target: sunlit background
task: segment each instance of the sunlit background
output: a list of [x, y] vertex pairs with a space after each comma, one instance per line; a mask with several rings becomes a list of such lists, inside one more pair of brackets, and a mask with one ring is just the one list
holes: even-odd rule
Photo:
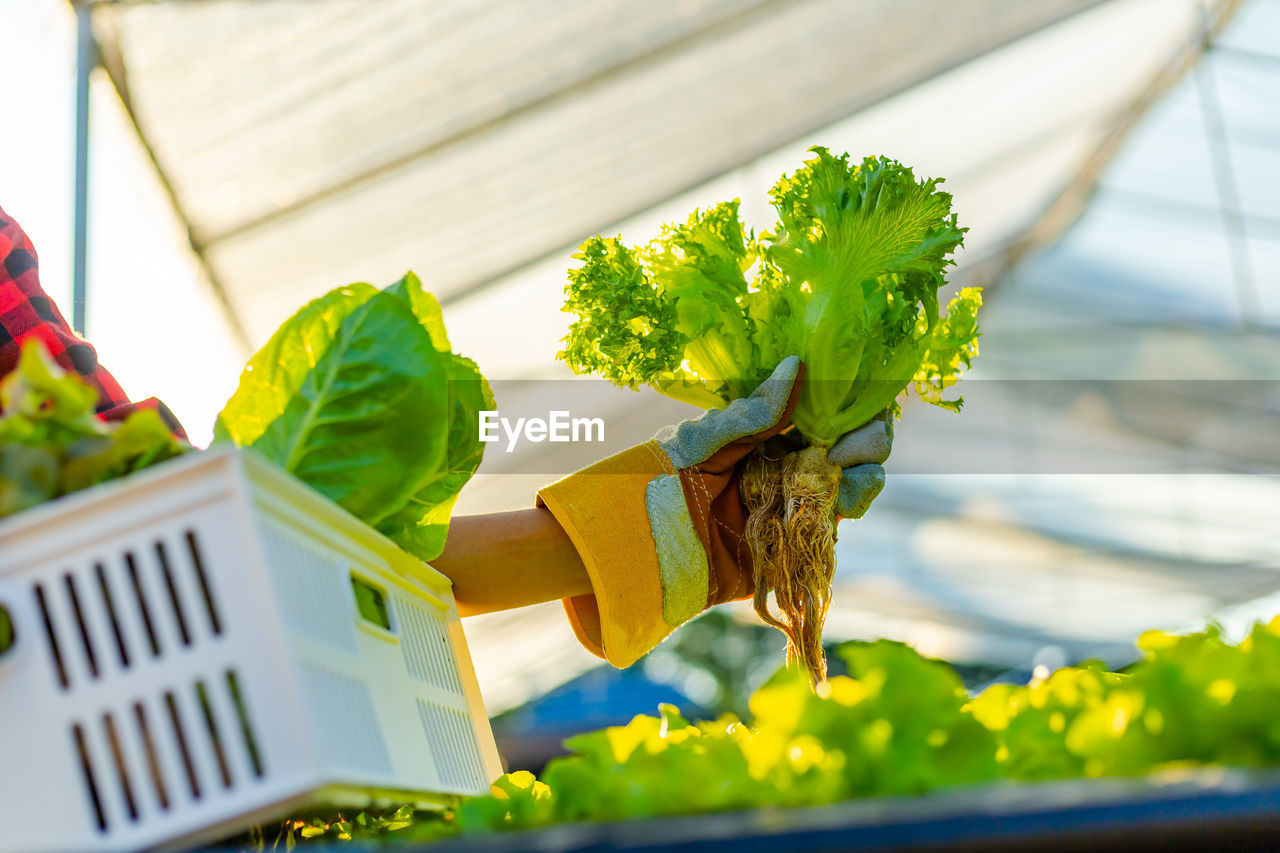
[[[859, 156], [884, 152], [931, 176], [944, 176], [968, 236], [953, 280], [988, 287], [981, 358], [963, 416], [909, 407], [898, 431], [887, 487], [866, 518], [843, 524], [830, 640], [890, 636], [962, 666], [971, 681], [1096, 655], [1122, 665], [1139, 630], [1225, 620], [1230, 626], [1280, 609], [1280, 111], [1280, 0], [216, 0], [89, 4], [98, 57], [90, 88], [86, 336], [133, 397], [161, 396], [202, 444], [249, 354], [300, 304], [355, 279], [387, 284], [411, 267], [442, 300], [453, 344], [517, 396], [566, 386], [515, 383], [570, 377], [554, 357], [568, 320], [558, 309], [573, 246], [597, 231], [640, 242], [697, 206], [737, 197], [756, 228], [769, 227], [766, 189], [815, 143]], [[465, 624], [490, 712], [505, 712], [509, 759], [535, 764], [564, 729], [600, 724], [672, 701], [710, 712], [735, 705], [776, 661], [781, 641], [734, 606], [687, 627], [627, 674], [604, 668], [577, 645], [557, 604], [470, 620]], [[0, 203], [35, 240], [45, 288], [71, 316], [77, 11], [65, 0], [0, 0]], [[462, 497], [463, 513], [527, 507], [551, 469], [534, 454], [489, 459]], [[592, 391], [612, 430], [645, 437], [672, 414], [641, 393]]]

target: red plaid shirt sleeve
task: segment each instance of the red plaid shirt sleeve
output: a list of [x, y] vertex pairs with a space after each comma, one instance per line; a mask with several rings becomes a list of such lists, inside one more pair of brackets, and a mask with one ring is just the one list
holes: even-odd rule
[[132, 404], [118, 383], [99, 363], [94, 348], [74, 333], [53, 302], [41, 288], [38, 277], [38, 260], [34, 247], [18, 224], [0, 208], [0, 376], [6, 375], [16, 367], [22, 343], [33, 338], [42, 341], [60, 366], [83, 376], [99, 393], [98, 415], [106, 420], [119, 420], [139, 409], [152, 409], [158, 412], [176, 436], [184, 440], [186, 436], [180, 424], [167, 407], [155, 397]]

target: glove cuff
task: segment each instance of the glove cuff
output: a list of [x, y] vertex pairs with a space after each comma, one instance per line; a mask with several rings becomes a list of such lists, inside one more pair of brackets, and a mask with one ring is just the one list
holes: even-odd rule
[[651, 440], [607, 459], [539, 490], [537, 503], [550, 511], [571, 539], [587, 571], [594, 593], [562, 601], [577, 637], [587, 649], [618, 667], [628, 666], [664, 639], [673, 629], [708, 606], [708, 558], [693, 524], [676, 469], [667, 455]]

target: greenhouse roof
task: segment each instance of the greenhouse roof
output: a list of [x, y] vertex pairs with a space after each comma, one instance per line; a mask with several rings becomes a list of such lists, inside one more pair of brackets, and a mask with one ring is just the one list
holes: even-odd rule
[[[192, 238], [229, 302], [234, 322], [256, 346], [300, 303], [345, 280], [392, 280], [407, 268], [418, 269], [441, 298], [455, 302], [590, 235], [727, 174], [745, 173], [744, 193], [774, 169], [758, 161], [783, 147], [789, 160], [813, 140], [861, 151], [885, 145], [924, 168], [1010, 198], [1001, 181], [1036, 188], [1061, 184], [1163, 61], [1188, 22], [1151, 4], [1064, 0], [1023, 3], [976, 0], [908, 4], [835, 0], [659, 0], [655, 2], [583, 2], [354, 0], [217, 0], [210, 2], [104, 3], [95, 20], [105, 61], [174, 195]], [[923, 87], [933, 95], [908, 98], [870, 127], [835, 133], [830, 125]], [[988, 244], [1035, 217], [1034, 192], [1024, 208], [989, 212], [1001, 225]], [[1002, 49], [1029, 74], [975, 73], [971, 64]], [[1091, 69], [1063, 70], [1083, 49], [1099, 61]], [[1007, 129], [996, 141], [983, 131], [994, 122]], [[996, 101], [983, 98], [994, 86], [1008, 89]], [[970, 207], [993, 205], [970, 191]], [[1026, 51], [1048, 50], [1031, 66]]]
[[[412, 267], [444, 301], [452, 342], [496, 381], [504, 410], [546, 409], [546, 384], [570, 378], [554, 358], [567, 319], [558, 311], [574, 245], [599, 230], [639, 243], [694, 207], [738, 196], [754, 225], [768, 227], [767, 187], [814, 143], [858, 154], [886, 152], [928, 175], [944, 175], [968, 234], [956, 279], [990, 285], [982, 354], [963, 417], [912, 410], [900, 426], [887, 489], [866, 519], [843, 526], [833, 636], [895, 636], [938, 656], [1013, 664], [1099, 653], [1123, 657], [1137, 629], [1187, 622], [1278, 590], [1274, 514], [1280, 502], [1274, 427], [1280, 315], [1280, 127], [1269, 104], [1280, 87], [1279, 1], [1111, 0], [848, 2], [841, 0], [616, 0], [609, 2], [283, 0], [93, 3], [103, 62], [125, 105], [118, 126], [133, 122], [169, 198], [171, 234], [190, 241], [226, 323], [206, 322], [226, 364], [241, 361], [299, 304], [352, 279], [387, 283]], [[555, 605], [468, 620], [467, 631], [491, 708], [507, 707], [590, 666]], [[492, 453], [462, 499], [462, 512], [527, 507], [535, 488], [576, 465], [576, 457]], [[659, 399], [584, 383], [555, 389], [617, 425], [612, 442], [642, 439], [683, 410]], [[226, 396], [221, 385], [200, 393], [156, 388], [198, 430]], [[130, 226], [99, 213], [94, 227], [114, 236]], [[98, 285], [127, 300], [130, 285], [99, 276]]]

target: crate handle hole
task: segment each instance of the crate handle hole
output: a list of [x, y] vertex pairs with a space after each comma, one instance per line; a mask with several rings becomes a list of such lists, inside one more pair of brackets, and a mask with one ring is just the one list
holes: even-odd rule
[[388, 632], [393, 632], [391, 618], [387, 603], [385, 592], [381, 588], [355, 574], [351, 574], [350, 580], [359, 616], [365, 621]]

